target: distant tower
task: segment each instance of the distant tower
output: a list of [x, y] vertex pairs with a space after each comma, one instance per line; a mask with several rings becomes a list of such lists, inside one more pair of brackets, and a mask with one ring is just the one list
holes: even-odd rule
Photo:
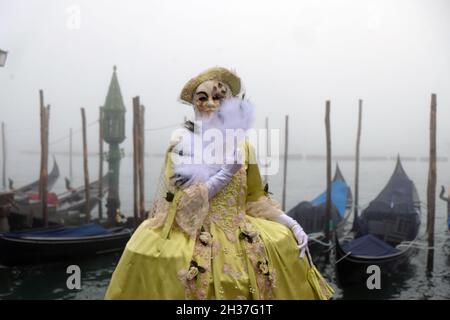
[[120, 162], [123, 153], [119, 148], [119, 144], [125, 140], [125, 113], [126, 111], [117, 77], [116, 66], [113, 67], [113, 74], [110, 83], [104, 106], [102, 108], [103, 139], [109, 146], [109, 151], [106, 157], [108, 164], [109, 191], [106, 204], [107, 208], [107, 213], [110, 224], [114, 223], [117, 211], [120, 207], [119, 186], [120, 166]]

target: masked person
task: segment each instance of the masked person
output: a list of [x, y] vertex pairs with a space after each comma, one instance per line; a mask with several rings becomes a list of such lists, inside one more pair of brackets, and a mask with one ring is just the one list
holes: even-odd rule
[[[182, 90], [180, 97], [181, 101], [194, 106], [195, 120], [187, 123], [181, 131], [173, 137], [166, 154], [165, 163], [149, 218], [140, 225], [128, 243], [113, 275], [106, 295], [107, 299], [321, 299], [325, 296], [318, 294], [309, 278], [311, 269], [305, 254], [307, 246], [307, 236], [299, 224], [281, 211], [278, 204], [270, 198], [262, 182], [254, 153], [246, 136], [226, 141], [227, 130], [250, 130], [253, 108], [249, 102], [237, 97], [241, 90], [241, 82], [238, 76], [224, 68], [215, 67], [207, 70], [189, 81]], [[211, 152], [205, 144], [205, 136], [209, 131], [221, 135], [215, 152]], [[215, 161], [204, 161], [211, 154], [215, 154]], [[332, 289], [327, 286], [326, 299], [332, 295]]]

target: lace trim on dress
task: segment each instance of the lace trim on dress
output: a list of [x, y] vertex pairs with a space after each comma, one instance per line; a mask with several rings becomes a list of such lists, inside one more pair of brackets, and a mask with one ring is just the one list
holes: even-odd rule
[[280, 204], [276, 201], [272, 199], [267, 196], [262, 196], [256, 201], [247, 202], [246, 211], [247, 214], [253, 216], [253, 217], [264, 218], [269, 220], [273, 220], [282, 214], [283, 214]]

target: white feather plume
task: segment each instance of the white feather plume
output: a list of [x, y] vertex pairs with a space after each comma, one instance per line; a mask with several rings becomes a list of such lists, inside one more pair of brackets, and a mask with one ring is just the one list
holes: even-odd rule
[[200, 156], [204, 154], [207, 143], [201, 137], [210, 129], [219, 130], [222, 135], [224, 144], [229, 143], [226, 139], [226, 134], [227, 130], [241, 130], [245, 132], [251, 128], [254, 117], [254, 107], [249, 101], [238, 98], [232, 98], [224, 101], [221, 105], [218, 111], [213, 114], [210, 118], [196, 121], [196, 128], [201, 127], [201, 131], [195, 130], [185, 135], [176, 147], [173, 157], [174, 163], [173, 169], [175, 174], [186, 178], [187, 182], [183, 186], [189, 186], [196, 182], [204, 182], [221, 169], [223, 162], [217, 163], [208, 163]]

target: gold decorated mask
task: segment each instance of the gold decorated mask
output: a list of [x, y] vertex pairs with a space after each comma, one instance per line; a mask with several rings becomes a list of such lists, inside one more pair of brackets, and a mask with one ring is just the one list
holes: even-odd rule
[[216, 80], [208, 80], [203, 82], [199, 85], [195, 91], [193, 98], [193, 104], [197, 111], [201, 114], [206, 115], [210, 115], [218, 110], [223, 100], [232, 96], [232, 93], [228, 85], [220, 81]]

